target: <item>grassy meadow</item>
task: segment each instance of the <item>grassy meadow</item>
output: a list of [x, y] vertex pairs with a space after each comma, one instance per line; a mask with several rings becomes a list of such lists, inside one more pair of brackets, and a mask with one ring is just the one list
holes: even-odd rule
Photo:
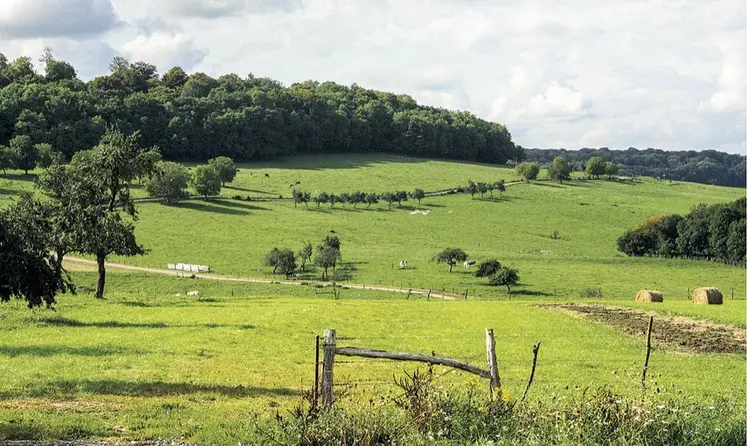
[[[139, 273], [111, 273], [109, 299], [96, 301], [88, 294], [61, 297], [56, 311], [25, 309], [19, 301], [0, 307], [0, 374], [5, 377], [0, 386], [0, 438], [174, 438], [213, 444], [235, 444], [255, 437], [254, 412], [267, 418], [291, 408], [313, 384], [314, 337], [326, 327], [338, 329], [339, 344], [428, 353], [432, 352], [482, 365], [484, 361], [484, 328], [495, 328], [500, 372], [509, 395], [516, 399], [523, 389], [531, 364], [531, 345], [542, 339], [539, 366], [529, 400], [546, 402], [606, 385], [620, 394], [636, 396], [646, 341], [623, 335], [610, 327], [537, 306], [535, 302], [449, 301], [383, 297], [381, 293], [346, 290], [340, 300], [315, 295], [309, 287], [281, 287], [274, 285], [230, 285], [213, 282], [197, 297], [187, 297], [180, 290], [193, 288], [194, 279], [149, 276]], [[692, 355], [672, 351], [654, 346], [648, 384], [662, 393], [692, 395], [707, 405], [720, 398], [744, 405], [744, 357], [740, 355]], [[335, 373], [342, 404], [354, 404], [372, 397], [397, 393], [391, 377], [416, 367], [412, 364], [339, 357]], [[461, 386], [477, 381], [473, 376], [436, 367], [441, 385]], [[73, 278], [83, 286], [93, 286], [95, 274], [79, 272]], [[743, 315], [743, 303], [726, 302], [724, 310]], [[130, 287], [132, 283], [151, 284], [151, 293]], [[481, 392], [488, 392], [483, 380], [477, 385]]]
[[[326, 328], [337, 328], [338, 344], [448, 356], [482, 366], [485, 361], [484, 328], [495, 329], [500, 372], [510, 397], [520, 396], [530, 370], [532, 344], [542, 341], [536, 378], [528, 400], [547, 403], [602, 386], [637, 399], [646, 340], [620, 333], [610, 326], [539, 306], [546, 303], [597, 302], [745, 328], [745, 269], [721, 264], [679, 259], [629, 258], [616, 251], [616, 238], [651, 215], [688, 212], [695, 204], [732, 201], [744, 195], [745, 190], [686, 183], [586, 181], [511, 185], [503, 197], [472, 198], [465, 194], [432, 197], [391, 206], [295, 206], [287, 201], [238, 201], [231, 196], [286, 196], [290, 184], [300, 180], [299, 190], [334, 192], [442, 189], [477, 181], [516, 180], [514, 171], [503, 167], [373, 155], [352, 157], [299, 157], [242, 166], [237, 178], [217, 201], [190, 200], [173, 206], [150, 202], [140, 204], [136, 236], [150, 253], [139, 258], [110, 258], [114, 262], [161, 268], [176, 262], [207, 264], [217, 274], [281, 279], [261, 264], [264, 254], [274, 247], [300, 248], [306, 239], [317, 243], [332, 230], [339, 238], [348, 283], [425, 288], [469, 295], [467, 300], [447, 301], [367, 290], [343, 289], [339, 300], [312, 286], [224, 282], [109, 271], [106, 301], [92, 298], [96, 275], [80, 264], [70, 268], [80, 295], [59, 295], [56, 310], [29, 310], [20, 302], [0, 305], [0, 435], [3, 439], [178, 439], [214, 445], [258, 441], [254, 413], [265, 421], [293, 407], [313, 384], [314, 338]], [[746, 391], [744, 354], [685, 354], [657, 344], [655, 335], [649, 378], [650, 395], [680, 395], [708, 405], [721, 398], [734, 405], [734, 416], [743, 416]], [[343, 405], [365, 405], [370, 398], [397, 393], [391, 378], [416, 365], [340, 357], [334, 373]], [[430, 259], [445, 247], [460, 247], [478, 262], [492, 257], [519, 270], [522, 283], [509, 294], [473, 276], [474, 268], [438, 266]], [[698, 286], [719, 286], [727, 297], [723, 306], [692, 306], [686, 292]], [[33, 190], [33, 178], [13, 173], [0, 181], [0, 206], [7, 205], [21, 189]], [[476, 382], [474, 377], [436, 367], [439, 383], [459, 387]], [[631, 301], [641, 287], [662, 290], [666, 302], [646, 305]], [[601, 288], [604, 297], [583, 297], [586, 288]], [[320, 277], [319, 270], [302, 275], [305, 280]], [[396, 264], [405, 258], [410, 267], [401, 271]], [[477, 387], [486, 394], [487, 383], [480, 381]], [[186, 296], [191, 289], [200, 291], [199, 297]], [[428, 215], [411, 213], [415, 210], [431, 210]]]

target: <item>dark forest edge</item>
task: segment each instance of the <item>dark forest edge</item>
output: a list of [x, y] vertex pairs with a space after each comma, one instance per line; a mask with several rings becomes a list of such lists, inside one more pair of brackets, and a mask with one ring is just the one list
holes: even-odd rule
[[357, 85], [345, 86], [330, 82], [305, 81], [286, 87], [274, 79], [227, 74], [215, 79], [203, 73], [187, 74], [181, 67], [174, 67], [159, 76], [156, 66], [143, 62], [132, 63], [116, 56], [110, 64], [110, 73], [87, 82], [78, 79], [75, 68], [67, 62], [55, 59], [48, 48], [40, 59], [44, 65], [44, 74], [37, 73], [29, 57], [21, 57], [10, 62], [0, 52], [0, 146], [11, 146], [6, 150], [0, 150], [0, 165], [19, 168], [9, 162], [13, 154], [40, 145], [47, 151], [60, 152], [69, 160], [75, 152], [94, 148], [108, 128], [115, 127], [125, 134], [139, 132], [141, 145], [148, 147], [157, 146], [165, 160], [198, 161], [224, 156], [240, 161], [262, 160], [291, 155], [341, 153], [389, 153], [403, 156], [474, 161], [498, 164], [513, 164], [526, 160], [548, 167], [559, 154], [566, 158], [574, 170], [582, 170], [590, 157], [599, 156], [622, 167], [621, 175], [646, 176], [728, 186], [745, 187], [745, 157], [709, 150], [700, 152], [690, 151], [582, 149], [578, 151], [527, 149], [515, 144], [505, 126], [481, 119], [466, 111], [454, 111], [419, 105], [411, 96], [365, 89]]
[[745, 265], [747, 229], [746, 214], [747, 203], [744, 197], [730, 203], [709, 205], [701, 204], [693, 208], [691, 212], [683, 217], [677, 214], [651, 217], [645, 220], [635, 229], [628, 231], [617, 240], [619, 250], [631, 256], [683, 257], [692, 259], [711, 260], [734, 265]]

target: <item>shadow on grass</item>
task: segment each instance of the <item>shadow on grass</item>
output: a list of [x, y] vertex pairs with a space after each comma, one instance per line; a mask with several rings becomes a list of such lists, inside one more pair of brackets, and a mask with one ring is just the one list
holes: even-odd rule
[[182, 324], [170, 325], [161, 322], [147, 323], [137, 323], [113, 321], [91, 322], [86, 322], [67, 318], [60, 316], [41, 317], [37, 322], [38, 325], [46, 326], [67, 327], [83, 327], [106, 328], [150, 328], [154, 329], [169, 328], [197, 328], [201, 327], [208, 328], [228, 328], [251, 329], [256, 327], [249, 324], [216, 324], [212, 323], [200, 324]]
[[274, 196], [278, 195], [276, 192], [259, 190], [240, 187], [234, 186], [224, 186], [223, 189], [234, 190], [248, 192], [253, 192], [255, 193], [269, 195], [274, 197]]
[[300, 396], [300, 391], [283, 387], [274, 388], [237, 386], [214, 384], [200, 384], [184, 382], [142, 381], [128, 381], [112, 379], [85, 379], [81, 380], [63, 380], [46, 383], [35, 389], [25, 389], [17, 394], [0, 393], [0, 396], [9, 398], [16, 397], [71, 396], [82, 393], [87, 394], [144, 397], [152, 397], [174, 395], [183, 395], [203, 393], [212, 393], [234, 398], [269, 396], [281, 397], [286, 396]]
[[554, 294], [541, 291], [526, 290], [516, 289], [512, 289], [510, 293], [510, 296], [554, 296], [552, 295]]
[[272, 209], [245, 203], [234, 200], [222, 199], [217, 199], [210, 202], [231, 208], [243, 209], [250, 210], [263, 210], [268, 211]]
[[183, 208], [201, 211], [232, 215], [249, 215], [251, 214], [250, 210], [270, 210], [270, 209], [262, 207], [221, 200], [213, 200], [211, 201], [202, 201], [198, 202], [194, 201], [185, 201], [173, 206], [179, 208]]
[[14, 347], [8, 346], [0, 347], [0, 356], [13, 357], [25, 355], [28, 356], [49, 357], [57, 355], [69, 355], [94, 357], [118, 355], [125, 353], [140, 353], [137, 351], [123, 347], [102, 345], [104, 346], [75, 347], [61, 346], [26, 346]]

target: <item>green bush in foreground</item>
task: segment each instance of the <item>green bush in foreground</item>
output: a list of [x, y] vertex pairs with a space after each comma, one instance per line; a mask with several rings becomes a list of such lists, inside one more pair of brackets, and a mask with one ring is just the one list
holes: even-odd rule
[[291, 417], [278, 417], [276, 424], [261, 433], [267, 439], [290, 445], [371, 445], [394, 444], [507, 445], [519, 444], [642, 445], [744, 445], [746, 438], [744, 420], [736, 416], [738, 409], [721, 400], [708, 407], [679, 396], [650, 395], [650, 399], [635, 400], [617, 395], [605, 388], [585, 393], [579, 398], [556, 398], [551, 402], [528, 405], [501, 394], [492, 399], [482, 396], [475, 385], [461, 391], [453, 393], [434, 383], [431, 377], [414, 374], [403, 394], [392, 399], [384, 398], [379, 402], [371, 400], [365, 407], [336, 407], [327, 411], [306, 411], [300, 406]]

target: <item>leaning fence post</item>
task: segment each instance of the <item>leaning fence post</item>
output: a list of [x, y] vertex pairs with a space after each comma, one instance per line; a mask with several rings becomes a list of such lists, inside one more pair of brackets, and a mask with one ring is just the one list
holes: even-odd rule
[[325, 407], [329, 407], [334, 403], [333, 380], [333, 370], [336, 345], [336, 331], [333, 329], [325, 329], [324, 333], [323, 352], [322, 390], [322, 402]]
[[487, 360], [490, 377], [490, 384], [491, 396], [494, 389], [502, 387], [498, 369], [497, 360], [495, 350], [495, 344], [493, 330], [492, 328], [486, 328], [486, 346]]
[[642, 371], [641, 384], [641, 388], [644, 392], [646, 389], [645, 382], [651, 350], [651, 339], [653, 320], [653, 316], [651, 316], [649, 321], [647, 338], [646, 355], [645, 362]]

